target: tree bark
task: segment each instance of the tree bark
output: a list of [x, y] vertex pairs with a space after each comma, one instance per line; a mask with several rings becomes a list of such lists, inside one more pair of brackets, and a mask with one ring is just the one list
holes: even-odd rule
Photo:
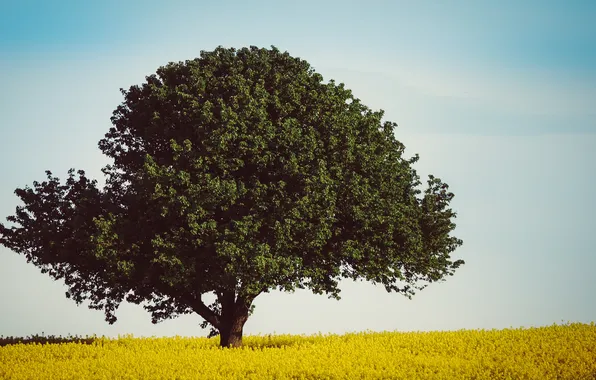
[[247, 321], [251, 302], [243, 298], [239, 297], [235, 300], [232, 292], [231, 299], [228, 298], [229, 302], [222, 303], [222, 317], [218, 328], [220, 335], [220, 346], [229, 348], [242, 346], [243, 327], [246, 322]]
[[238, 317], [233, 320], [229, 322], [227, 321], [221, 324], [221, 326], [219, 330], [220, 334], [220, 346], [229, 348], [238, 347], [242, 347], [243, 327], [248, 317]]

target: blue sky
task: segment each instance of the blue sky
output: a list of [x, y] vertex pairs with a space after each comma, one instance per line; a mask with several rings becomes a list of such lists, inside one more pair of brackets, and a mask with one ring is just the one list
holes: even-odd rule
[[[456, 196], [452, 205], [458, 213], [456, 234], [465, 243], [454, 255], [467, 263], [444, 283], [433, 284], [410, 300], [367, 283], [344, 281], [341, 302], [303, 291], [290, 294], [275, 292], [258, 297], [255, 312], [245, 327], [246, 334], [288, 333], [303, 334], [374, 330], [420, 331], [541, 326], [570, 321], [594, 321], [596, 281], [591, 269], [596, 266], [595, 201], [596, 120], [596, 4], [592, 1], [531, 1], [468, 2], [342, 1], [219, 1], [120, 2], [106, 0], [94, 2], [66, 1], [24, 1], [0, 4], [0, 113], [2, 117], [0, 147], [0, 218], [13, 214], [18, 202], [14, 189], [42, 179], [47, 168], [63, 179], [72, 166], [102, 181], [100, 168], [109, 163], [96, 146], [111, 125], [108, 118], [122, 99], [119, 88], [137, 84], [166, 62], [190, 59], [216, 47], [276, 46], [308, 61], [324, 78], [344, 82], [369, 108], [386, 110], [385, 119], [399, 123], [395, 136], [407, 146], [407, 155], [421, 154], [416, 168], [423, 176], [432, 173], [449, 183]], [[203, 335], [196, 314], [152, 325], [148, 314], [139, 306], [122, 304], [116, 325], [107, 325], [101, 312], [78, 306], [64, 297], [64, 283], [53, 281], [20, 256], [0, 246], [0, 335], [20, 336], [39, 333], [113, 336], [130, 333], [138, 336]]]

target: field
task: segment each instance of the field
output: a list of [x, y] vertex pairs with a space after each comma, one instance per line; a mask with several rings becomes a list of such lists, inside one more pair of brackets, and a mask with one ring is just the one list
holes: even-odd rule
[[2, 338], [4, 346], [0, 347], [0, 379], [7, 379], [293, 379], [574, 379], [596, 379], [596, 325], [575, 323], [538, 328], [491, 330], [465, 330], [450, 332], [422, 332], [404, 333], [396, 332], [303, 336], [282, 335], [272, 336], [245, 336], [243, 349], [219, 349], [218, 339], [174, 337], [170, 338], [137, 338], [126, 336], [115, 339], [90, 337], [82, 342], [7, 344], [11, 338]]

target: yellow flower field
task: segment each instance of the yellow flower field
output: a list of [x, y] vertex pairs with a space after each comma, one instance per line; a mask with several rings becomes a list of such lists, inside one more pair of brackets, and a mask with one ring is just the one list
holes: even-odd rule
[[245, 336], [243, 349], [219, 349], [217, 338], [136, 338], [127, 335], [118, 339], [96, 338], [91, 344], [77, 343], [43, 344], [10, 344], [0, 348], [0, 379], [268, 379], [536, 379], [596, 379], [596, 327], [593, 322], [589, 324], [576, 323], [538, 328], [493, 330], [463, 330], [454, 332], [404, 333], [393, 332], [306, 336]]

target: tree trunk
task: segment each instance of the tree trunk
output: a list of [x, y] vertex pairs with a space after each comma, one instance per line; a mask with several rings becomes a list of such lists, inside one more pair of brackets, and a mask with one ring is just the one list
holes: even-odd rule
[[231, 302], [222, 304], [222, 316], [218, 330], [220, 334], [220, 346], [229, 348], [234, 347], [240, 347], [242, 344], [243, 326], [247, 322], [251, 302], [241, 298], [234, 301], [233, 295], [232, 294]]
[[243, 327], [248, 317], [238, 317], [230, 321], [225, 321], [223, 322], [219, 331], [220, 333], [220, 346], [229, 348], [242, 346]]

